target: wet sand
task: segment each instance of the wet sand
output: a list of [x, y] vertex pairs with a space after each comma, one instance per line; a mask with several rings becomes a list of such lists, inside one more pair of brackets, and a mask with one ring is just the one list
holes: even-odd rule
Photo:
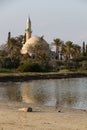
[[[46, 107], [39, 105], [27, 104], [12, 102], [13, 103], [5, 102], [0, 102], [0, 130], [87, 130], [87, 111], [85, 110], [68, 109], [62, 108]], [[26, 109], [29, 105], [30, 106], [33, 108], [33, 112], [27, 112], [19, 111], [19, 109], [25, 107]]]

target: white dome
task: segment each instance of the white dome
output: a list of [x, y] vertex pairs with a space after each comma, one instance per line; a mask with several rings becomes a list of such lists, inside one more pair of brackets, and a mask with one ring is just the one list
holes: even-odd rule
[[35, 52], [34, 51], [35, 46], [39, 45], [41, 50], [45, 52], [46, 54], [49, 50], [49, 45], [43, 38], [43, 37], [34, 36], [32, 37], [26, 41], [26, 42], [23, 46], [21, 50], [21, 53], [24, 54], [29, 53], [27, 54], [31, 55]]
[[43, 42], [43, 41], [47, 44], [45, 40], [43, 40], [43, 38], [36, 36], [31, 37], [30, 40], [29, 38], [25, 44], [30, 44], [34, 45], [38, 43]]

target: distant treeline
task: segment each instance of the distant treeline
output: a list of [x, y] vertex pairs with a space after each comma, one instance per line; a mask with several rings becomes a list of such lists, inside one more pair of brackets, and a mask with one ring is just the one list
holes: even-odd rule
[[[25, 42], [25, 36], [23, 35], [17, 36], [19, 37], [12, 38], [9, 32], [6, 44], [1, 45], [0, 48], [0, 71], [3, 72], [4, 72], [3, 70], [14, 70], [18, 72], [20, 71], [23, 72], [41, 72], [58, 71], [66, 70], [69, 71], [79, 71], [87, 70], [87, 43], [86, 45], [84, 41], [82, 44], [82, 46], [79, 45], [72, 42], [73, 41], [68, 41], [64, 43], [61, 39], [58, 38], [54, 39], [52, 43], [50, 43], [51, 47], [55, 46], [55, 52], [50, 51], [51, 55], [53, 53], [54, 55], [49, 57], [42, 53], [41, 52], [40, 48], [39, 47], [36, 53], [38, 54], [35, 57], [31, 58], [28, 54], [22, 55], [20, 51], [22, 47]], [[5, 71], [7, 72], [9, 71]], [[38, 53], [39, 52], [41, 53]]]

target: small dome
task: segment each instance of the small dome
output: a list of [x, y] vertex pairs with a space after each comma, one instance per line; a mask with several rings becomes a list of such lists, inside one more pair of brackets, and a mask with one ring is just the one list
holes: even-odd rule
[[26, 42], [23, 46], [21, 50], [21, 53], [24, 54], [28, 53], [30, 55], [34, 54], [34, 50], [36, 46], [40, 46], [40, 49], [45, 52], [45, 54], [49, 52], [49, 45], [43, 38], [43, 37], [34, 36], [32, 37], [26, 41]]

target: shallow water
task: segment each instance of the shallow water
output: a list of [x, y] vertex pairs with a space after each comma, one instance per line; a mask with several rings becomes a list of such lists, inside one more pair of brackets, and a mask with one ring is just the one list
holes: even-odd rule
[[71, 108], [83, 109], [87, 109], [87, 78], [73, 78], [71, 79], [66, 79], [48, 80], [37, 80], [26, 82], [14, 82], [0, 83], [0, 101], [13, 101], [29, 103], [41, 104], [47, 106], [53, 106], [57, 107], [59, 106]]

